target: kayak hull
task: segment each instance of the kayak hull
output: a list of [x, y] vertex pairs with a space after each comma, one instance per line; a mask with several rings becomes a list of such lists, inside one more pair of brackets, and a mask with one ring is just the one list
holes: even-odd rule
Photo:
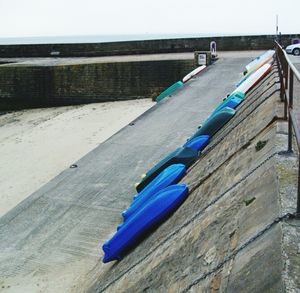
[[189, 139], [193, 139], [201, 135], [208, 135], [211, 137], [221, 129], [235, 114], [235, 110], [228, 107], [225, 107], [214, 115], [207, 119], [201, 128], [197, 129], [199, 130]]
[[136, 186], [136, 191], [140, 192], [157, 176], [165, 169], [169, 166], [173, 164], [184, 164], [187, 168], [191, 165], [197, 160], [199, 156], [199, 152], [190, 148], [186, 147], [180, 147], [168, 155], [158, 163], [146, 173], [146, 175], [140, 183]]
[[236, 93], [237, 92], [241, 92], [245, 94], [248, 92], [260, 82], [263, 78], [269, 74], [272, 68], [272, 65], [270, 64], [265, 64], [256, 71], [253, 73], [242, 83], [234, 90], [232, 94]]
[[268, 50], [263, 54], [255, 59], [247, 65], [246, 66], [246, 77], [257, 70], [258, 69], [265, 64], [272, 61], [274, 56], [275, 52], [274, 50]]
[[210, 137], [208, 136], [210, 135], [200, 135], [200, 136], [193, 138], [195, 139], [189, 140], [182, 146], [184, 147], [188, 147], [192, 149], [197, 151], [201, 151], [208, 145]]
[[227, 107], [234, 109], [244, 100], [245, 94], [238, 92], [233, 94], [232, 94], [228, 97], [214, 110], [210, 116], [211, 117], [224, 108]]
[[148, 233], [167, 218], [181, 205], [188, 195], [188, 188], [184, 183], [179, 185], [172, 185], [164, 189], [157, 194], [154, 199], [149, 201], [141, 210], [132, 217], [117, 231], [113, 237], [102, 246], [104, 253], [103, 262], [106, 263], [115, 260], [119, 260], [131, 249]]
[[185, 83], [198, 74], [206, 68], [206, 66], [204, 65], [202, 65], [198, 67], [189, 73], [185, 76], [183, 77], [182, 82]]
[[186, 168], [184, 164], [173, 164], [164, 170], [149, 184], [137, 195], [132, 203], [128, 209], [122, 213], [123, 218], [125, 222], [140, 209], [156, 194], [161, 190], [169, 186], [177, 183], [186, 173]]
[[162, 100], [166, 97], [170, 95], [183, 86], [183, 82], [181, 81], [179, 81], [175, 83], [168, 88], [164, 91], [158, 96], [157, 95], [156, 102], [160, 102]]

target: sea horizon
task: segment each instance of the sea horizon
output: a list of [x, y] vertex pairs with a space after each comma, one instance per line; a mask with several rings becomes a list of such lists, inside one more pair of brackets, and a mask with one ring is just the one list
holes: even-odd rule
[[146, 33], [144, 34], [123, 34], [101, 35], [77, 35], [55, 36], [40, 36], [18, 37], [0, 37], [0, 45], [9, 45], [32, 44], [47, 44], [76, 43], [103, 43], [112, 42], [135, 41], [149, 40], [164, 39], [193, 38], [212, 37], [233, 36], [250, 35], [258, 35], [256, 34], [249, 34], [227, 33], [187, 33], [177, 34], [173, 33], [159, 34], [150, 34]]

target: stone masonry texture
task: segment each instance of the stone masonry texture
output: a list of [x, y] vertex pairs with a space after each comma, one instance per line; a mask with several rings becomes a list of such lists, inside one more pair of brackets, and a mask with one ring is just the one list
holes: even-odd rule
[[145, 98], [154, 98], [160, 94], [164, 89], [180, 79], [194, 68], [194, 64], [192, 59], [185, 60], [173, 60], [99, 63], [50, 66], [24, 65], [19, 63], [0, 66], [0, 111], [25, 108], [80, 104], [96, 102], [123, 100]]

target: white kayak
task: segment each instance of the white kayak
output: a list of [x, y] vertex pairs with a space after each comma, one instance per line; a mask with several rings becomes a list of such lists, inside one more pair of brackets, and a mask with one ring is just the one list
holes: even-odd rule
[[204, 65], [202, 65], [198, 67], [189, 73], [185, 76], [184, 76], [182, 80], [183, 82], [184, 83], [191, 79], [193, 77], [198, 74], [207, 67]]
[[265, 64], [271, 62], [273, 59], [273, 55], [274, 57], [275, 51], [273, 50], [269, 50], [260, 56], [256, 58], [246, 66], [246, 76], [249, 75], [258, 69]]
[[[236, 87], [240, 86], [243, 82], [249, 78], [255, 71], [255, 70], [253, 71], [252, 71], [245, 75], [236, 85]], [[269, 58], [271, 59], [267, 59], [265, 63], [260, 66], [260, 67], [266, 64], [272, 64], [273, 62], [273, 57]], [[255, 69], [257, 70], [258, 69], [260, 68]]]
[[272, 65], [270, 64], [264, 64], [264, 65], [254, 72], [237, 87], [232, 93], [241, 92], [245, 94], [253, 88], [258, 83], [271, 71]]

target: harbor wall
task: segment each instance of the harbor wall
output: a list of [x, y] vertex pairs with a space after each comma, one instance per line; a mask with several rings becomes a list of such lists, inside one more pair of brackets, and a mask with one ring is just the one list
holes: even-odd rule
[[[233, 36], [211, 37], [188, 38], [156, 40], [134, 41], [111, 42], [103, 43], [45, 44], [13, 45], [0, 45], [0, 58], [21, 57], [48, 57], [52, 56], [61, 57], [81, 57], [123, 55], [140, 54], [161, 53], [184, 52], [190, 52], [198, 50], [209, 50], [210, 41], [216, 41], [218, 50], [226, 51], [233, 50], [263, 50], [273, 48], [276, 35], [251, 35], [249, 36]], [[283, 46], [290, 44], [293, 38], [300, 38], [300, 34], [285, 34], [281, 36], [281, 42]]]
[[164, 89], [180, 79], [194, 68], [194, 60], [173, 60], [126, 62], [82, 64], [57, 66], [41, 66], [14, 64], [4, 65], [0, 66], [0, 111], [37, 107], [83, 104], [87, 103], [111, 101], [146, 98], [155, 98]]

